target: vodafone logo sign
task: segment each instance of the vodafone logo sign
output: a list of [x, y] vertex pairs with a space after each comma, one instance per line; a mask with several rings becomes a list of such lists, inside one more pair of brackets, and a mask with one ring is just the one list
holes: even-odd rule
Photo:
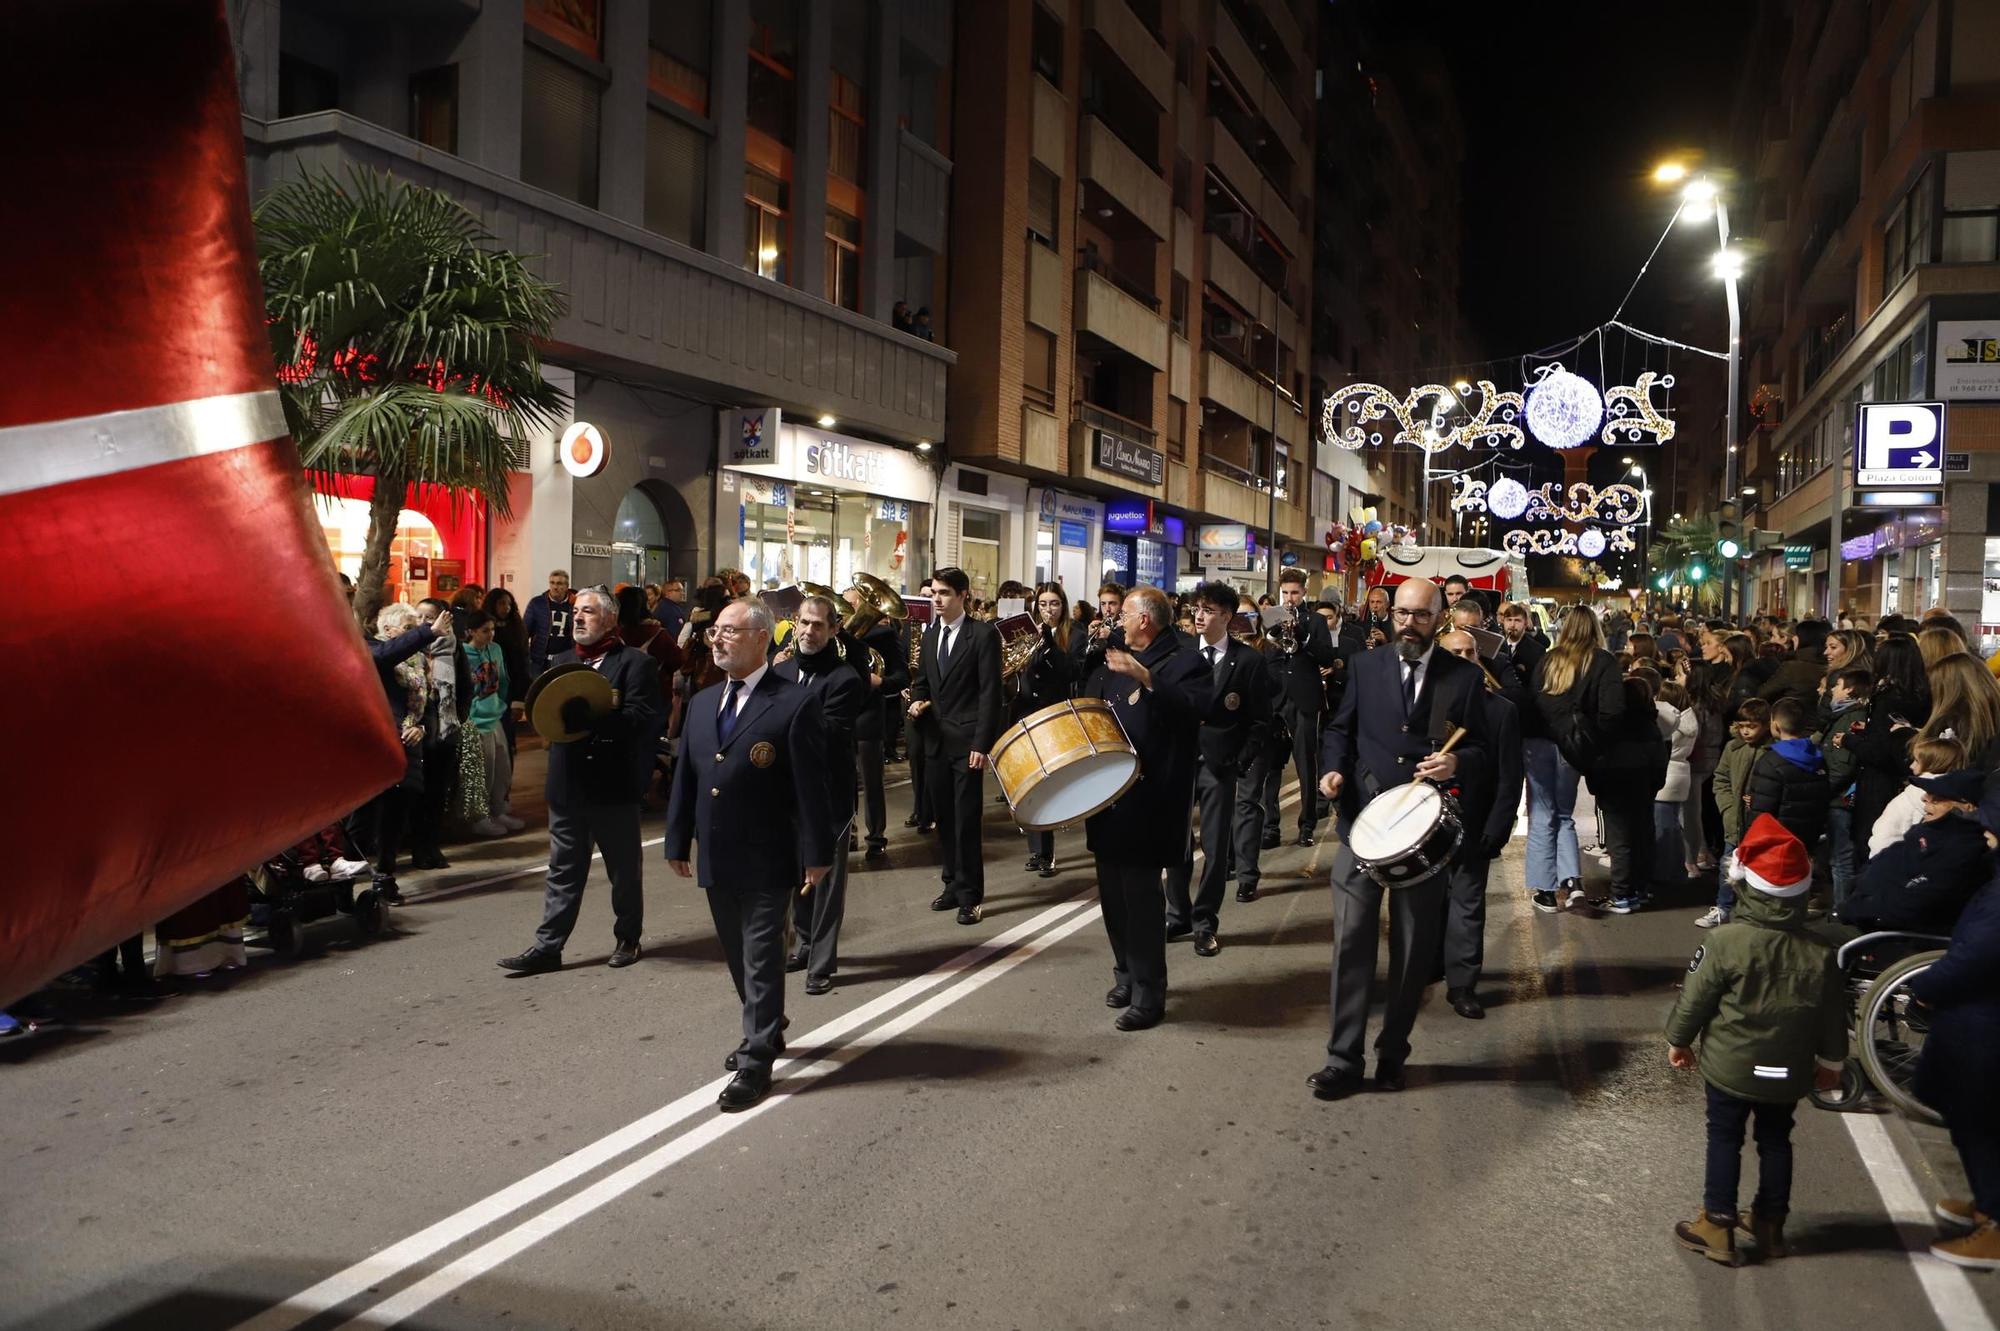
[[584, 478], [595, 475], [604, 467], [608, 454], [606, 442], [600, 430], [589, 422], [577, 421], [568, 427], [561, 437], [558, 450], [562, 465], [572, 476]]

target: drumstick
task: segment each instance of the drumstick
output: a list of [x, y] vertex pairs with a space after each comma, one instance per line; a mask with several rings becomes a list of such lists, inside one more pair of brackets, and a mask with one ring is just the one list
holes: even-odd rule
[[1438, 755], [1449, 753], [1468, 733], [1465, 727], [1454, 726], [1452, 731], [1443, 744], [1437, 751]]

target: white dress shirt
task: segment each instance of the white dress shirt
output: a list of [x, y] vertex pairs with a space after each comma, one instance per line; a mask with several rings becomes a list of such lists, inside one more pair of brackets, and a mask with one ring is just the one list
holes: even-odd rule
[[[769, 670], [768, 663], [761, 665], [742, 680], [737, 690], [735, 698], [735, 715], [740, 720], [741, 712], [752, 692]], [[725, 680], [723, 696], [726, 704], [729, 696], [727, 679]], [[722, 708], [718, 707], [718, 721], [722, 713]]]

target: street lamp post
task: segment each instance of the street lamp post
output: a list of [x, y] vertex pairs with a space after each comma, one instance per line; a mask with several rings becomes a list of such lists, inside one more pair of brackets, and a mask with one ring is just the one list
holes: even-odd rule
[[[1729, 320], [1727, 373], [1726, 444], [1725, 450], [1724, 495], [1741, 504], [1737, 498], [1738, 416], [1740, 392], [1740, 306], [1738, 288], [1742, 262], [1729, 248], [1730, 237], [1726, 202], [1717, 196], [1715, 207], [1721, 249], [1717, 259], [1718, 274], [1724, 281]], [[1730, 616], [1731, 591], [1737, 580], [1736, 560], [1725, 562], [1722, 572], [1722, 615], [1726, 621]]]

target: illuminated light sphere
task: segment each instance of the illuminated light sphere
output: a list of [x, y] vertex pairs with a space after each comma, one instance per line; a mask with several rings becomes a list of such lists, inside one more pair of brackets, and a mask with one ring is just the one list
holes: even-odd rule
[[1494, 482], [1488, 491], [1487, 508], [1495, 516], [1507, 521], [1518, 518], [1526, 511], [1530, 497], [1526, 487], [1512, 478], [1503, 478]]
[[1606, 548], [1606, 537], [1600, 529], [1588, 528], [1577, 537], [1577, 548], [1580, 554], [1587, 558], [1594, 559], [1602, 555]]
[[1559, 449], [1573, 448], [1592, 438], [1602, 422], [1604, 409], [1603, 400], [1595, 387], [1582, 378], [1556, 366], [1551, 369], [1528, 394], [1526, 409], [1529, 429], [1536, 438], [1548, 446]]

